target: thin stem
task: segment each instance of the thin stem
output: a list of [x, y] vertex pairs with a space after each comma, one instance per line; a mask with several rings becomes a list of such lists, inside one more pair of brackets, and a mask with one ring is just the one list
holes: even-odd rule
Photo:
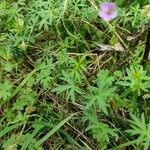
[[108, 21], [107, 23], [111, 30], [112, 28], [114, 32], [114, 33], [123, 45], [127, 50], [128, 47], [125, 43], [121, 37], [117, 32], [115, 28], [116, 27], [113, 27]]
[[149, 60], [150, 47], [150, 29], [148, 32], [146, 43], [144, 54], [143, 59], [143, 66], [145, 67], [147, 64], [148, 58]]
[[136, 140], [132, 140], [134, 141], [130, 141], [122, 144], [118, 146], [111, 149], [108, 150], [120, 150], [120, 149], [134, 144], [138, 141]]

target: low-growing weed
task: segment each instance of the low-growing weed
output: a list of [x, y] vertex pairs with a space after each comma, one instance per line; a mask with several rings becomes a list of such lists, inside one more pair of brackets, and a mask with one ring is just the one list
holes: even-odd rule
[[0, 150], [104, 150], [121, 150], [125, 149], [132, 150], [146, 150], [150, 149], [150, 107], [150, 79], [149, 58], [148, 54], [150, 50], [149, 36], [150, 6], [149, 0], [114, 0], [110, 2], [103, 0], [29, 0], [1, 0], [0, 5]]

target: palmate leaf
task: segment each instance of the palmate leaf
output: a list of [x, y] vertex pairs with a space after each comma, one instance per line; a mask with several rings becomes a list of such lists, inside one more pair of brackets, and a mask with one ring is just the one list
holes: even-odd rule
[[96, 115], [90, 113], [86, 113], [86, 118], [89, 119], [90, 123], [90, 125], [84, 130], [87, 131], [91, 131], [93, 135], [93, 138], [97, 140], [99, 143], [100, 141], [101, 149], [108, 146], [107, 145], [109, 142], [110, 144], [110, 137], [113, 138], [115, 138], [115, 140], [118, 140], [118, 136], [117, 131], [119, 131], [115, 128], [112, 128], [108, 126], [108, 125], [104, 123], [99, 121]]
[[81, 56], [83, 57], [79, 57], [75, 59], [76, 58], [71, 58], [70, 61], [71, 65], [70, 63], [70, 69], [69, 69], [71, 77], [75, 79], [76, 81], [81, 82], [84, 77], [85, 79], [85, 73], [87, 69], [86, 55]]
[[97, 99], [97, 98], [92, 95], [90, 95], [85, 98], [90, 100], [85, 107], [85, 109], [89, 109], [95, 102]]
[[110, 74], [109, 70], [101, 70], [97, 75], [97, 85], [102, 88], [103, 88], [108, 85], [111, 85], [114, 78], [111, 76], [109, 76], [109, 72]]
[[59, 94], [63, 92], [72, 88], [72, 86], [70, 85], [63, 85], [59, 86], [55, 88], [51, 91], [56, 92], [58, 93], [56, 94]]
[[94, 104], [100, 108], [105, 114], [108, 114], [107, 108], [108, 106], [108, 98], [114, 95], [114, 93], [116, 89], [116, 88], [112, 86], [113, 77], [109, 76], [109, 71], [107, 70], [102, 70], [98, 73], [97, 77], [98, 75], [97, 81], [96, 79], [97, 83], [97, 87], [93, 86], [90, 86], [89, 88], [89, 92], [90, 94], [86, 97], [89, 101], [86, 106], [86, 108], [88, 108], [92, 106]]
[[12, 87], [13, 87], [11, 83], [8, 81], [3, 82], [5, 83], [0, 83], [0, 99], [4, 99], [2, 100], [7, 101], [7, 99], [10, 95], [11, 97]]
[[108, 104], [104, 101], [107, 101], [102, 98], [97, 101], [97, 102], [99, 106], [100, 109], [106, 114], [108, 114], [107, 108]]
[[55, 68], [55, 64], [54, 64], [52, 59], [45, 58], [47, 59], [43, 60], [40, 59], [36, 62], [40, 65], [40, 69], [36, 75], [36, 82], [40, 84], [44, 90], [49, 89], [51, 85], [52, 84], [54, 79], [53, 74], [55, 71], [54, 72]]
[[142, 118], [138, 118], [134, 115], [131, 115], [132, 120], [130, 121], [131, 123], [131, 129], [126, 130], [126, 132], [130, 133], [132, 137], [133, 136], [137, 136], [134, 138], [137, 138], [136, 143], [138, 145], [143, 144], [144, 150], [148, 150], [150, 147], [150, 122], [148, 123], [146, 123], [145, 118], [143, 113], [141, 117]]
[[124, 76], [122, 79], [122, 81], [120, 81], [116, 82], [120, 85], [129, 87], [133, 92], [137, 92], [139, 96], [141, 93], [141, 91], [148, 91], [148, 90], [150, 87], [150, 77], [145, 74], [148, 73], [144, 70], [142, 66], [136, 67], [131, 66], [129, 70], [128, 68], [126, 69], [127, 75], [128, 76]]
[[53, 92], [57, 92], [57, 94], [59, 94], [65, 92], [66, 92], [67, 98], [67, 100], [71, 99], [74, 103], [75, 102], [76, 94], [83, 94], [82, 90], [77, 86], [75, 82], [69, 75], [69, 74], [63, 71], [62, 74], [64, 77], [61, 78], [62, 80], [66, 82], [67, 83], [62, 84], [64, 85], [59, 85], [52, 90]]
[[75, 95], [78, 94], [83, 94], [83, 93], [80, 88], [73, 84], [74, 85], [67, 84], [65, 85], [60, 85], [52, 90], [53, 92], [57, 92], [57, 94], [59, 94], [66, 91], [67, 96], [67, 100], [70, 99], [74, 102], [75, 102]]

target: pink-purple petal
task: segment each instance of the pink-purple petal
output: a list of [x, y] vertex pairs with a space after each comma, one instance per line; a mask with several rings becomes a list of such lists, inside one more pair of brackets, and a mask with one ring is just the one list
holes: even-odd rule
[[109, 21], [117, 17], [118, 16], [116, 6], [116, 4], [112, 2], [105, 2], [101, 4], [100, 7], [99, 16], [105, 21]]

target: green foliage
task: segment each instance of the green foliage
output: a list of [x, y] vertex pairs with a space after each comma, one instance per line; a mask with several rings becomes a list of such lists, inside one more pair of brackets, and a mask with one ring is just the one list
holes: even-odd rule
[[84, 80], [86, 78], [84, 72], [85, 74], [87, 69], [87, 65], [86, 62], [87, 64], [85, 57], [86, 59], [86, 56], [82, 56], [80, 59], [80, 57], [77, 59], [71, 59], [70, 61], [71, 65], [70, 63], [70, 70], [69, 68], [70, 74], [70, 76], [77, 81], [81, 82], [83, 78]]
[[62, 71], [63, 78], [62, 76], [61, 79], [61, 80], [66, 82], [66, 84], [62, 85], [60, 85], [52, 90], [54, 91], [52, 92], [57, 92], [57, 94], [61, 93], [65, 91], [66, 91], [67, 99], [67, 100], [71, 99], [73, 103], [74, 101], [75, 103], [76, 95], [77, 94], [81, 94], [83, 93], [81, 89], [76, 85], [77, 83], [73, 80], [72, 79], [68, 73], [64, 71]]
[[[17, 99], [16, 100], [15, 104], [14, 102], [13, 105], [12, 110], [23, 110], [25, 106], [28, 107], [29, 107], [33, 106], [36, 100], [36, 97], [37, 93], [33, 91], [29, 88], [25, 89], [21, 89], [23, 90], [21, 91], [20, 92]], [[26, 94], [27, 93], [29, 94]]]
[[89, 90], [90, 95], [89, 95], [86, 97], [89, 101], [86, 107], [87, 108], [92, 107], [90, 106], [95, 105], [99, 107], [101, 111], [102, 110], [105, 114], [109, 114], [108, 113], [107, 107], [109, 106], [108, 104], [110, 100], [108, 99], [113, 96], [114, 96], [114, 93], [116, 88], [112, 86], [112, 82], [114, 78], [111, 76], [109, 76], [109, 71], [107, 70], [101, 70], [97, 75], [97, 79], [96, 81], [97, 87], [93, 86], [90, 86], [88, 90]]
[[1, 92], [0, 96], [0, 100], [3, 100], [5, 102], [7, 99], [11, 94], [13, 85], [10, 83], [12, 82], [6, 81], [4, 83], [0, 83], [0, 94]]
[[55, 65], [53, 63], [51, 59], [47, 59], [43, 62], [39, 61], [38, 64], [40, 64], [41, 68], [39, 72], [39, 73], [36, 74], [36, 82], [39, 83], [40, 83], [40, 84], [43, 88], [44, 90], [50, 88], [52, 83], [53, 83], [54, 78], [53, 78], [52, 74], [54, 74]]
[[102, 122], [100, 122], [94, 114], [91, 114], [87, 113], [86, 116], [87, 120], [88, 118], [90, 122], [90, 124], [86, 129], [86, 131], [91, 131], [94, 139], [96, 139], [99, 143], [100, 147], [98, 148], [102, 149], [106, 149], [108, 144], [110, 143], [110, 139], [113, 138], [117, 141], [119, 138], [118, 134], [117, 133], [118, 129], [112, 128], [110, 127], [106, 124]]
[[131, 136], [134, 137], [132, 136], [137, 136], [136, 140], [135, 141], [137, 146], [142, 148], [143, 149], [144, 147], [144, 150], [148, 150], [150, 147], [150, 124], [149, 120], [147, 124], [144, 116], [144, 114], [142, 114], [141, 118], [136, 117], [138, 116], [132, 115], [131, 116], [132, 120], [130, 121], [131, 125], [130, 124], [131, 128], [132, 129], [128, 129], [127, 132], [130, 133]]
[[130, 87], [133, 92], [137, 92], [138, 96], [140, 96], [142, 90], [143, 91], [148, 92], [149, 87], [150, 89], [150, 85], [149, 83], [150, 77], [146, 75], [146, 71], [142, 69], [144, 68], [141, 66], [135, 67], [135, 69], [132, 65], [129, 70], [128, 68], [126, 69], [127, 75], [126, 77], [125, 75], [122, 79], [122, 81], [119, 81], [118, 84], [125, 86]]
[[142, 14], [146, 16], [150, 16], [150, 10], [149, 12], [150, 5], [145, 5], [141, 11]]
[[31, 23], [37, 27], [37, 29], [41, 30], [42, 28], [47, 31], [49, 30], [50, 26], [56, 23], [58, 23], [59, 20], [61, 15], [62, 9], [64, 7], [59, 7], [62, 6], [61, 1], [57, 1], [57, 2], [49, 0], [44, 1], [40, 0], [36, 1], [37, 0], [32, 0], [29, 5], [29, 7], [27, 7], [27, 11], [31, 13], [28, 13], [26, 17], [28, 17], [29, 23]]
[[[98, 17], [99, 9], [99, 4], [107, 1], [103, 0], [17, 0], [1, 0], [0, 5], [0, 108], [0, 149], [13, 150], [42, 150], [47, 149], [80, 150], [135, 149], [143, 150], [149, 149], [150, 140], [149, 135], [149, 117], [150, 95], [149, 91], [150, 87], [150, 75], [149, 62], [142, 66], [144, 52], [146, 44], [147, 33], [149, 29], [149, 0], [130, 0], [126, 1], [120, 0], [111, 1], [116, 3], [118, 14], [117, 18], [106, 23], [102, 18]], [[137, 117], [129, 114], [138, 114], [142, 117]]]
[[[21, 134], [12, 134], [10, 138], [6, 141], [3, 143], [2, 148], [5, 149], [12, 149], [17, 150], [20, 146], [21, 148], [21, 150], [29, 149], [31, 150], [35, 150], [34, 144], [35, 145], [37, 141], [34, 138], [34, 137], [42, 128], [42, 126], [38, 126], [38, 124], [33, 131], [32, 133], [27, 133], [23, 135]], [[40, 150], [40, 147], [39, 148]]]

